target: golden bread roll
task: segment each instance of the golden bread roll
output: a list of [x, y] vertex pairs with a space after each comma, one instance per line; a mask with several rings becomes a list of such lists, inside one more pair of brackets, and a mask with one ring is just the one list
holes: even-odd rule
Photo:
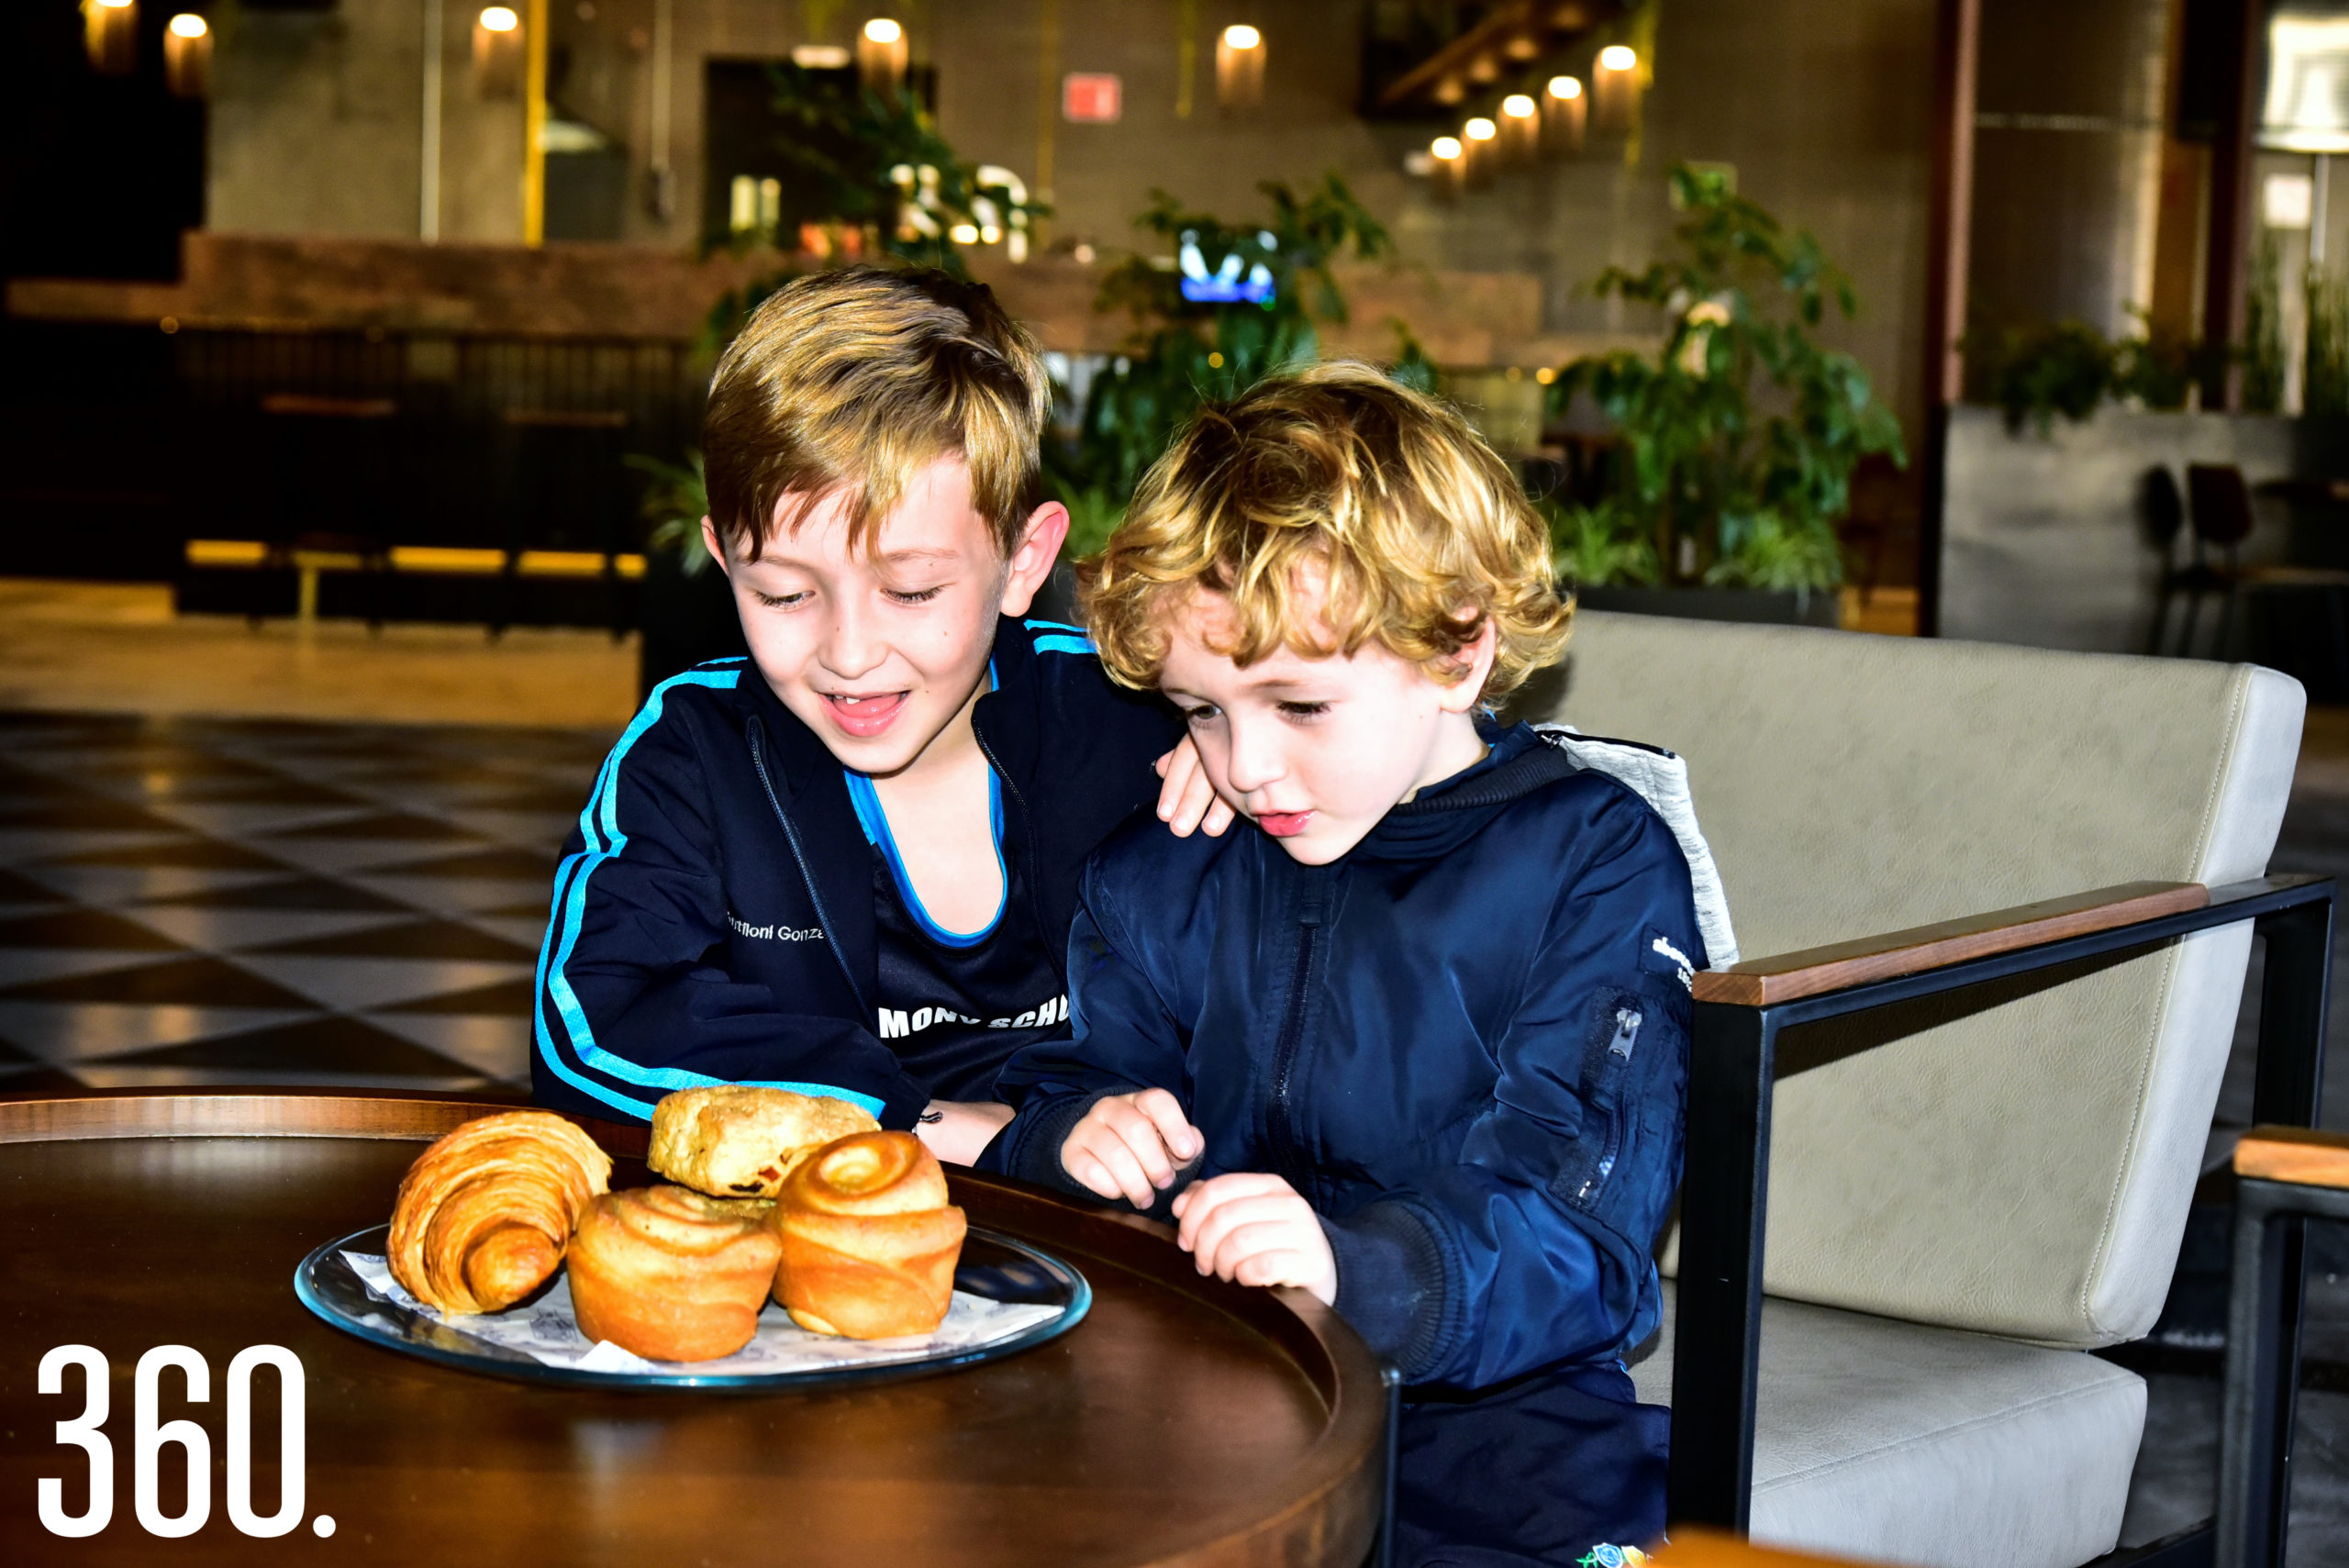
[[560, 1117], [541, 1110], [496, 1114], [464, 1124], [434, 1142], [412, 1164], [399, 1186], [387, 1249], [389, 1268], [401, 1284], [418, 1299], [450, 1315], [501, 1311], [540, 1286], [559, 1266], [580, 1210], [607, 1185], [611, 1162], [584, 1130]]
[[784, 1185], [770, 1222], [783, 1243], [773, 1295], [800, 1326], [812, 1331], [864, 1340], [925, 1333], [936, 1329], [951, 1305], [954, 1270], [965, 1232], [964, 1211], [949, 1204], [946, 1180], [936, 1158], [911, 1133], [874, 1130], [837, 1140], [797, 1164]]
[[604, 1194], [582, 1215], [569, 1251], [569, 1281], [576, 1324], [589, 1339], [609, 1341], [648, 1360], [699, 1362], [731, 1354], [751, 1340], [774, 1277], [780, 1243], [763, 1217], [735, 1212], [736, 1206], [678, 1186], [665, 1185]]
[[879, 1129], [874, 1117], [844, 1099], [736, 1084], [718, 1084], [670, 1093], [654, 1106], [647, 1162], [651, 1170], [675, 1182], [717, 1197], [774, 1198], [794, 1165], [813, 1151], [848, 1134]]

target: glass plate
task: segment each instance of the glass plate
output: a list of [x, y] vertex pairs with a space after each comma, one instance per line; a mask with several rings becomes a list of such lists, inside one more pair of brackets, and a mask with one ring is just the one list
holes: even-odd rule
[[[818, 1367], [721, 1372], [726, 1362], [701, 1363], [649, 1362], [621, 1370], [549, 1364], [522, 1351], [471, 1336], [429, 1315], [373, 1292], [343, 1255], [381, 1256], [385, 1251], [389, 1225], [377, 1225], [317, 1247], [296, 1268], [294, 1288], [303, 1304], [330, 1325], [377, 1345], [462, 1370], [531, 1382], [603, 1388], [683, 1388], [769, 1391], [893, 1380], [930, 1374], [1015, 1355], [1063, 1334], [1084, 1318], [1091, 1304], [1090, 1285], [1074, 1267], [1030, 1244], [978, 1227], [969, 1228], [955, 1274], [954, 1290], [986, 1303], [1054, 1307], [1054, 1315], [982, 1342], [929, 1347], [899, 1341], [849, 1341], [806, 1334], [841, 1360]], [[761, 1314], [761, 1337], [802, 1335], [771, 1302]], [[563, 1279], [560, 1273], [533, 1300], [545, 1301]], [[510, 1315], [531, 1311], [528, 1301], [507, 1310]]]

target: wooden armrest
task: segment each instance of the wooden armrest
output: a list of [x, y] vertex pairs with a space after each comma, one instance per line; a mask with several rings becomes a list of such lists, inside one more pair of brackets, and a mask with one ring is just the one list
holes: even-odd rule
[[2237, 1175], [2336, 1189], [2349, 1189], [2349, 1137], [2306, 1129], [2264, 1126], [2247, 1130], [2236, 1147], [2232, 1164]]
[[2210, 903], [2209, 888], [2195, 883], [2140, 882], [1745, 962], [1694, 975], [1693, 993], [1696, 1000], [1758, 1007], [1808, 996], [2202, 908]]

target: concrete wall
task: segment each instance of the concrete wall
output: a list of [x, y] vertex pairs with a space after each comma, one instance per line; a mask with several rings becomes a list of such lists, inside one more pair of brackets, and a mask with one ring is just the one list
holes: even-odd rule
[[[2058, 420], [2048, 436], [2009, 433], [1998, 410], [1968, 406], [1954, 411], [1949, 438], [1941, 628], [1946, 637], [2061, 649], [2139, 653], [2146, 648], [2164, 559], [2148, 539], [2137, 507], [2138, 488], [2147, 469], [2166, 464], [2183, 487], [2188, 463], [2236, 463], [2253, 484], [2305, 471], [2301, 422], [2278, 417], [2129, 413], [2108, 407], [2085, 426]], [[2291, 531], [2286, 507], [2262, 499], [2255, 503], [2256, 528], [2239, 553], [2246, 563], [2280, 560]], [[2188, 560], [2191, 539], [2182, 535], [2172, 546], [2176, 562]], [[2203, 609], [2202, 638], [2214, 628], [2215, 604]]]
[[[664, 217], [652, 199], [654, 0], [555, 1], [550, 35], [559, 65], [556, 105], [620, 142], [633, 172], [623, 239], [686, 244], [700, 235], [702, 62], [708, 58], [777, 58], [802, 41], [849, 42], [865, 17], [886, 9], [907, 23], [914, 59], [937, 65], [941, 128], [965, 158], [1003, 163], [1052, 190], [1057, 240], [1123, 247], [1152, 185], [1230, 217], [1259, 209], [1258, 180], [1311, 181], [1334, 169], [1393, 227], [1406, 261], [1442, 270], [1531, 272], [1542, 281], [1544, 330], [1582, 335], [1631, 326], [1582, 288], [1606, 263], [1644, 261], [1670, 228], [1661, 172], [1683, 157], [1734, 163], [1742, 191], [1815, 232], [1857, 279], [1865, 315], [1830, 335], [1860, 356], [1914, 435], [1922, 412], [1921, 332], [1934, 0], [1671, 0], [1663, 6], [1638, 166], [1620, 143], [1442, 207], [1402, 161], [1446, 126], [1365, 121], [1355, 113], [1367, 0], [1264, 0], [1247, 9], [1268, 40], [1266, 102], [1253, 115], [1228, 119], [1214, 106], [1215, 33], [1240, 10], [1219, 0], [1201, 4], [1192, 114], [1175, 115], [1178, 8], [1161, 0], [673, 0], [668, 153], [677, 202]], [[328, 17], [221, 11], [209, 212], [222, 230], [391, 237], [416, 235], [423, 0], [343, 0]], [[471, 0], [444, 0], [444, 237], [492, 240], [519, 238], [519, 106], [478, 102], [470, 79]], [[1124, 77], [1124, 119], [1111, 126], [1069, 125], [1056, 116], [1059, 73], [1112, 70]], [[1046, 57], [1047, 16], [1056, 21], [1057, 49]]]
[[1968, 295], [1979, 324], [2079, 319], [2117, 336], [2139, 330], [2130, 311], [2151, 305], [2165, 95], [2165, 50], [2171, 0], [1984, 0]]
[[208, 137], [207, 224], [222, 231], [360, 237], [415, 237], [419, 228], [424, 6], [444, 5], [440, 236], [450, 239], [511, 242], [521, 238], [522, 113], [519, 99], [484, 100], [473, 89], [471, 59], [472, 20], [480, 7], [459, 0], [342, 0], [332, 12], [250, 11], [230, 5], [212, 7], [216, 41]]

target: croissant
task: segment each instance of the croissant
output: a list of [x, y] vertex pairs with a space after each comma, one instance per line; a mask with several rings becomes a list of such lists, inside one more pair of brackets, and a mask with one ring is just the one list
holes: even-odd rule
[[543, 1111], [517, 1111], [488, 1116], [464, 1124], [435, 1141], [413, 1162], [399, 1186], [388, 1243], [388, 1264], [396, 1280], [418, 1299], [451, 1315], [500, 1311], [537, 1289], [560, 1264], [578, 1215], [593, 1196], [607, 1190], [611, 1162], [584, 1131], [560, 1117]]
[[814, 1151], [847, 1134], [879, 1129], [877, 1121], [860, 1106], [838, 1098], [743, 1084], [720, 1084], [674, 1092], [661, 1098], [652, 1111], [647, 1162], [650, 1169], [674, 1182], [718, 1197], [774, 1198], [793, 1165]]
[[704, 1361], [730, 1354], [751, 1340], [774, 1273], [780, 1243], [761, 1214], [741, 1212], [745, 1206], [667, 1184], [600, 1195], [583, 1213], [570, 1250], [569, 1283], [576, 1323], [583, 1333], [650, 1359], [673, 1362]]
[[967, 1223], [963, 1210], [949, 1204], [945, 1177], [935, 1157], [911, 1133], [874, 1130], [837, 1140], [797, 1164], [785, 1183], [770, 1221], [783, 1242], [773, 1296], [804, 1329], [863, 1340], [926, 1333], [939, 1326], [951, 1304], [953, 1276]]

